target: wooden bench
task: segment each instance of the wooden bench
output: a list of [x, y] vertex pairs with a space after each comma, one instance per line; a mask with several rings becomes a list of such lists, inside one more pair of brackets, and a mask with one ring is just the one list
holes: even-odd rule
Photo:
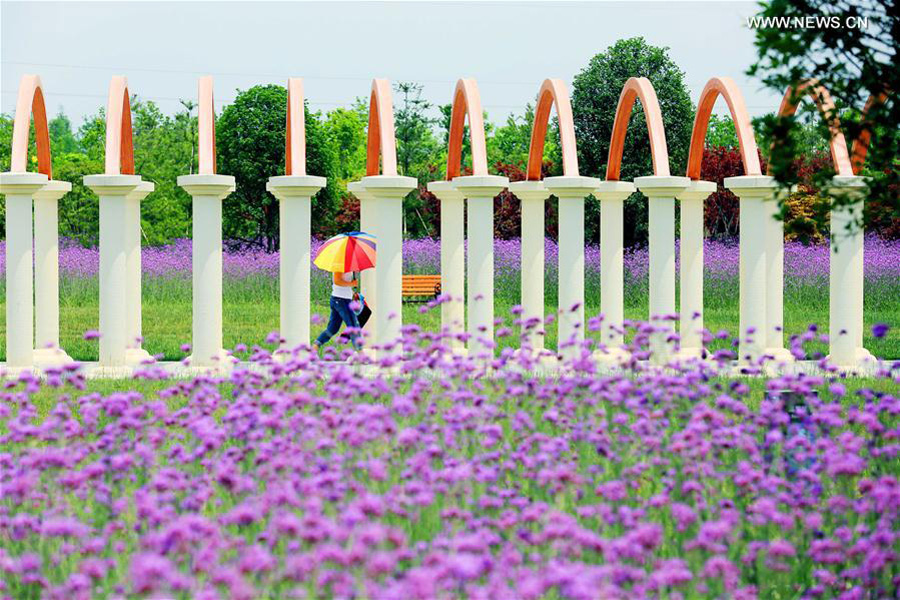
[[441, 275], [402, 275], [402, 296], [404, 301], [415, 302], [425, 302], [433, 299], [441, 293]]

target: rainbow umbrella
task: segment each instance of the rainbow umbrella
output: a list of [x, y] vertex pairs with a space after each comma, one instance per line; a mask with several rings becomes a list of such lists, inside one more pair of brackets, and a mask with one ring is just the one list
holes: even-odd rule
[[315, 265], [323, 270], [333, 272], [344, 272], [361, 271], [375, 266], [376, 256], [376, 245], [375, 236], [364, 232], [357, 232], [335, 235], [322, 244], [314, 261]]

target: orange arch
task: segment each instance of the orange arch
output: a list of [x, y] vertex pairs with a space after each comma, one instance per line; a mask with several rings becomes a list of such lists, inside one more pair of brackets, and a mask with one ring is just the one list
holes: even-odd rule
[[462, 148], [466, 115], [468, 114], [472, 157], [472, 167], [474, 175], [488, 175], [487, 166], [486, 147], [482, 108], [477, 84], [474, 79], [459, 79], [455, 88], [451, 116], [446, 177], [448, 181], [461, 174]]
[[301, 78], [289, 78], [288, 85], [285, 149], [285, 175], [306, 176], [305, 118], [303, 87]]
[[127, 80], [124, 76], [114, 76], [110, 82], [106, 119], [105, 166], [105, 174], [134, 174], [134, 161], [132, 124], [129, 94]]
[[[845, 138], [841, 130], [840, 123], [835, 111], [835, 105], [829, 92], [815, 80], [809, 80], [787, 90], [778, 111], [778, 117], [789, 117], [795, 114], [798, 107], [800, 98], [804, 93], [809, 95], [814, 101], [825, 119], [828, 119], [828, 126], [830, 133], [830, 149], [834, 167], [838, 175], [847, 176], [854, 174]], [[771, 164], [768, 172], [771, 174]]]
[[655, 91], [649, 79], [632, 77], [625, 84], [620, 95], [614, 122], [606, 174], [606, 180], [613, 181], [619, 180], [624, 146], [624, 142], [634, 102], [640, 98], [646, 120], [651, 147], [651, 153], [654, 175], [661, 176], [670, 175], [666, 140], [661, 111]]
[[540, 180], [544, 146], [551, 109], [555, 103], [559, 120], [560, 140], [561, 145], [564, 176], [579, 176], [576, 141], [570, 99], [564, 83], [558, 79], [545, 79], [539, 91], [530, 144], [526, 176], [528, 180]]
[[699, 180], [705, 140], [712, 110], [719, 95], [724, 97], [728, 105], [737, 134], [745, 175], [761, 175], [761, 168], [759, 160], [757, 145], [748, 112], [742, 95], [739, 89], [730, 77], [714, 77], [707, 82], [701, 94], [693, 126], [686, 175], [694, 180]]
[[32, 115], [34, 119], [39, 172], [52, 179], [51, 153], [47, 118], [41, 80], [37, 75], [23, 75], [20, 81], [14, 121], [10, 171], [15, 172], [25, 172], [27, 168], [27, 159], [30, 127]]
[[396, 176], [397, 172], [396, 147], [394, 125], [394, 120], [390, 84], [387, 79], [375, 79], [372, 84], [370, 100], [367, 142], [367, 153], [366, 176], [372, 176], [381, 173], [385, 175]]
[[216, 145], [214, 99], [213, 94], [213, 76], [200, 77], [198, 89], [199, 104], [198, 121], [198, 134], [199, 174], [216, 174]]
[[883, 104], [887, 98], [887, 93], [881, 93], [881, 94], [870, 96], [862, 112], [862, 116], [863, 126], [858, 137], [853, 143], [851, 151], [851, 162], [854, 174], [858, 174], [864, 166], [871, 137], [871, 124], [866, 121], [866, 117], [873, 106]]

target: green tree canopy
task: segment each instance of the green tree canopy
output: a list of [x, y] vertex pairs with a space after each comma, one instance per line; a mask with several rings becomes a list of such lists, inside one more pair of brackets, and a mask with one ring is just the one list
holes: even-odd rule
[[[604, 178], [616, 110], [621, 89], [630, 77], [647, 77], [656, 91], [662, 113], [669, 154], [670, 169], [673, 174], [684, 173], [689, 146], [694, 111], [690, 96], [684, 82], [684, 73], [668, 55], [667, 49], [649, 45], [643, 38], [637, 37], [618, 41], [604, 52], [593, 57], [588, 64], [574, 79], [572, 101], [579, 156], [580, 171], [584, 175]], [[649, 137], [640, 101], [635, 104], [625, 141], [621, 172], [621, 179], [626, 180], [652, 174], [652, 166]], [[626, 243], [646, 241], [647, 231], [646, 198], [636, 193], [626, 203]], [[589, 226], [586, 232], [593, 238], [597, 227]], [[593, 201], [589, 209], [591, 214], [598, 209]]]
[[[232, 175], [236, 178], [236, 191], [225, 199], [223, 209], [224, 238], [262, 246], [268, 251], [275, 251], [278, 246], [278, 201], [264, 189], [269, 177], [284, 174], [287, 89], [278, 85], [260, 85], [239, 92], [233, 104], [226, 107], [217, 122], [218, 169], [220, 173]], [[312, 203], [312, 225], [314, 234], [328, 231], [332, 225], [338, 205], [338, 154], [318, 113], [312, 113], [305, 106], [305, 116], [307, 173], [328, 178], [328, 185], [314, 197]]]

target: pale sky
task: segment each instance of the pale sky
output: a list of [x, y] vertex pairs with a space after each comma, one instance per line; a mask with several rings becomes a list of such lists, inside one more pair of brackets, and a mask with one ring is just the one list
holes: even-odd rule
[[[500, 122], [511, 112], [520, 113], [547, 77], [561, 78], [569, 84], [590, 59], [620, 38], [643, 36], [650, 44], [670, 47], [670, 55], [684, 71], [693, 102], [710, 76], [732, 76], [741, 88], [752, 116], [775, 110], [781, 97], [743, 74], [755, 58], [752, 32], [746, 28], [746, 17], [756, 13], [755, 2], [224, 2], [0, 2], [1, 112], [13, 113], [18, 81], [27, 72], [41, 76], [49, 114], [64, 109], [76, 128], [84, 117], [104, 105], [111, 75], [127, 75], [131, 92], [156, 102], [165, 113], [173, 114], [180, 109], [179, 99], [196, 99], [199, 75], [214, 75], [217, 111], [232, 101], [237, 90], [263, 83], [285, 83], [287, 76], [303, 76], [306, 97], [315, 111], [350, 105], [356, 96], [367, 96], [372, 77], [424, 83], [424, 97], [435, 104], [449, 104], [455, 81], [461, 77], [475, 77], [490, 121]], [[728, 112], [721, 98], [716, 112]]]

